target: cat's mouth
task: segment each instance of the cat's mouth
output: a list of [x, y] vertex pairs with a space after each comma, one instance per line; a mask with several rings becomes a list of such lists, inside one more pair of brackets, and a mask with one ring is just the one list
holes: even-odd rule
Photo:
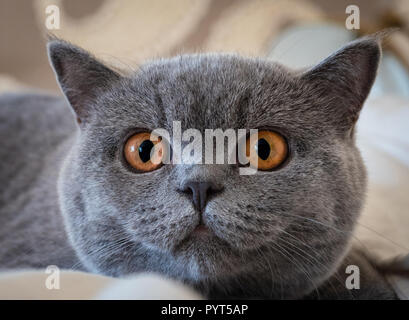
[[247, 261], [243, 261], [243, 255], [217, 234], [211, 225], [199, 223], [170, 251], [178, 261], [182, 261], [188, 271], [193, 273], [193, 277], [195, 281], [199, 279], [208, 279], [216, 277], [231, 276], [233, 272], [237, 272], [242, 266], [247, 265]]
[[186, 248], [199, 247], [204, 247], [214, 240], [220, 240], [209, 226], [202, 222], [200, 222], [194, 227], [192, 231], [188, 232], [184, 238], [174, 247], [174, 252], [184, 251]]
[[200, 236], [204, 236], [209, 235], [210, 232], [211, 234], [211, 231], [208, 226], [202, 223], [199, 223], [195, 228], [192, 233], [192, 234]]

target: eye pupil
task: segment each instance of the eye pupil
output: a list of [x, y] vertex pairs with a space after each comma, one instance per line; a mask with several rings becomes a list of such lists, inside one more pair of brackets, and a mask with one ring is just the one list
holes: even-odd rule
[[151, 156], [151, 151], [154, 146], [153, 142], [150, 140], [145, 140], [140, 144], [139, 149], [139, 156], [142, 161], [143, 162], [145, 163], [149, 161]]
[[271, 150], [269, 143], [263, 138], [261, 140], [260, 138], [255, 146], [255, 148], [259, 157], [263, 160], [265, 160], [269, 157]]

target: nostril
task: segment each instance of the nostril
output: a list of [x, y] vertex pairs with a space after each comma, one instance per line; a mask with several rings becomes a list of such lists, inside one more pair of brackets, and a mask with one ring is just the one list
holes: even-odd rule
[[210, 195], [218, 192], [223, 189], [210, 182], [203, 182], [189, 181], [183, 186], [182, 191], [192, 195], [192, 201], [195, 206], [198, 210], [203, 211], [204, 207], [205, 207]]
[[185, 187], [178, 190], [189, 195], [193, 195], [193, 190], [189, 187]]

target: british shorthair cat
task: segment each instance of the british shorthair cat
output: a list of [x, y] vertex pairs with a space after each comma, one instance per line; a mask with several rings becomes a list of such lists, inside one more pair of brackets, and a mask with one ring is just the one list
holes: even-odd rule
[[[366, 254], [350, 246], [354, 228], [364, 202], [366, 187], [365, 168], [355, 142], [354, 127], [363, 104], [375, 79], [381, 54], [379, 40], [375, 37], [366, 37], [350, 43], [317, 65], [307, 70], [294, 71], [260, 58], [248, 58], [226, 54], [206, 54], [186, 55], [149, 62], [124, 75], [108, 67], [84, 50], [62, 40], [52, 38], [48, 44], [49, 58], [65, 98], [42, 93], [8, 94], [0, 95], [0, 269], [41, 268], [51, 265], [119, 277], [138, 272], [155, 272], [191, 285], [209, 298], [355, 299], [393, 299], [396, 295]], [[204, 135], [206, 129], [257, 129], [259, 134], [253, 145], [248, 134], [244, 135], [244, 145], [257, 151], [256, 174], [240, 175], [241, 164], [227, 163], [222, 164], [174, 163], [171, 158], [176, 155], [172, 141], [152, 140], [151, 132], [159, 127], [171, 132], [176, 120], [184, 131], [191, 128]], [[345, 269], [349, 264], [360, 267], [361, 287], [358, 291], [345, 288]], [[170, 162], [161, 161], [166, 154]]]

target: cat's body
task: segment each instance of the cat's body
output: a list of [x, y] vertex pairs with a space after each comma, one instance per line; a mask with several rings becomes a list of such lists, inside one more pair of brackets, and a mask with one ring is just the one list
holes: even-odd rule
[[[363, 202], [366, 182], [364, 166], [354, 143], [352, 128], [373, 81], [379, 57], [379, 48], [376, 40], [371, 39], [350, 47], [310, 72], [298, 74], [261, 60], [219, 55], [188, 56], [155, 62], [143, 68], [130, 77], [123, 77], [99, 63], [82, 50], [60, 41], [53, 41], [50, 46], [50, 57], [63, 90], [80, 121], [77, 127], [65, 99], [43, 95], [4, 95], [0, 97], [0, 134], [2, 138], [0, 177], [0, 268], [45, 267], [52, 264], [65, 268], [76, 268], [116, 276], [143, 271], [158, 272], [193, 285], [207, 296], [220, 298], [245, 297], [272, 298], [395, 298], [394, 293], [383, 278], [362, 254], [349, 250], [349, 242]], [[286, 136], [291, 154], [283, 169], [251, 176], [241, 176], [234, 165], [165, 165], [157, 171], [136, 174], [123, 163], [123, 142], [138, 128], [149, 130], [164, 128], [170, 131], [174, 120], [181, 121], [183, 129], [272, 128]], [[192, 181], [211, 182], [211, 192], [205, 208], [198, 213], [185, 187]], [[345, 269], [350, 263], [361, 267], [361, 290], [351, 291], [345, 288]], [[194, 231], [202, 215], [210, 232], [200, 235]], [[348, 78], [348, 69], [356, 66], [358, 75]]]
[[70, 148], [76, 132], [75, 122], [65, 101], [60, 97], [44, 94], [30, 93], [24, 94], [0, 94], [0, 134], [2, 138], [0, 152], [0, 227], [0, 268], [4, 269], [27, 268], [41, 268], [51, 265], [57, 265], [68, 269], [81, 266], [67, 239], [57, 198], [57, 181], [62, 161]]

